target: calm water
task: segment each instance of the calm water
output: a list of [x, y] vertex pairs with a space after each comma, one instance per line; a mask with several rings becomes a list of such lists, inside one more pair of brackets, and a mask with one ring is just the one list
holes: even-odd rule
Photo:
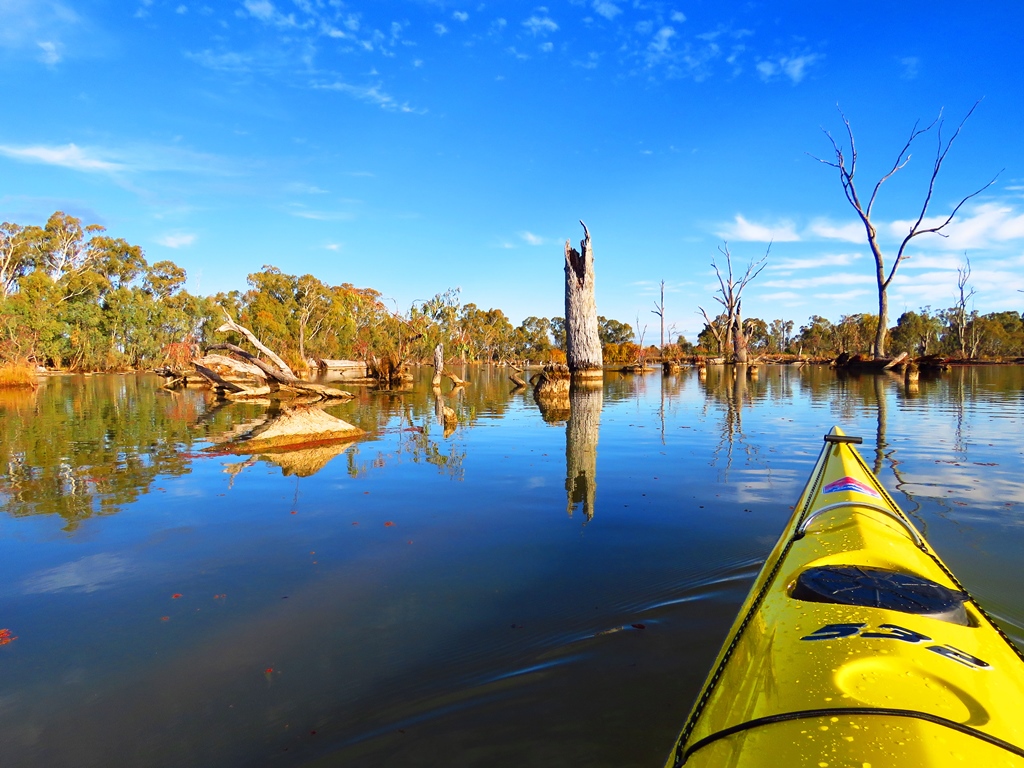
[[577, 766], [661, 766], [755, 572], [787, 519], [821, 446], [821, 436], [834, 424], [865, 438], [862, 453], [951, 567], [1019, 642], [1024, 642], [1024, 595], [1019, 588], [1024, 514], [1022, 367], [956, 369], [908, 393], [895, 377], [838, 378], [825, 368], [768, 367], [757, 380], [733, 380], [730, 369], [637, 377], [607, 374], [604, 389], [540, 409], [529, 392], [513, 393], [502, 369], [468, 369], [469, 387], [445, 397], [461, 421], [449, 436], [436, 421], [427, 378], [404, 395], [358, 390], [358, 399], [330, 411], [369, 430], [371, 436], [351, 446], [255, 457], [202, 452], [262, 416], [261, 405], [217, 405], [201, 391], [162, 392], [155, 377], [56, 377], [34, 394], [0, 392], [0, 622], [16, 639], [0, 647], [0, 752], [4, 766]]

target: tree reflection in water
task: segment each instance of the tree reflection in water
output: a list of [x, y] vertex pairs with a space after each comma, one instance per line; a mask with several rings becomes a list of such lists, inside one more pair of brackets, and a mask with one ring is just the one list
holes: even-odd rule
[[[709, 402], [716, 401], [723, 405], [719, 442], [713, 453], [712, 465], [716, 464], [724, 453], [725, 460], [724, 470], [726, 479], [732, 466], [736, 448], [741, 446], [749, 458], [754, 449], [744, 440], [743, 427], [743, 408], [752, 404], [750, 399], [756, 399], [760, 385], [760, 377], [749, 378], [750, 368], [747, 364], [709, 365], [706, 376], [697, 378], [704, 389]], [[755, 391], [748, 395], [748, 388]]]
[[567, 511], [570, 516], [581, 505], [586, 519], [591, 520], [594, 516], [596, 493], [597, 463], [597, 448], [601, 411], [603, 404], [603, 383], [597, 382], [595, 386], [573, 384], [568, 396], [570, 406], [566, 430], [566, 471]]
[[58, 515], [66, 521], [64, 531], [74, 531], [83, 520], [96, 515], [113, 514], [148, 492], [159, 475], [181, 476], [191, 471], [192, 448], [213, 434], [226, 431], [255, 414], [254, 406], [217, 409], [206, 391], [188, 390], [177, 392], [155, 391], [156, 376], [50, 376], [36, 392], [0, 391], [0, 500], [5, 511], [14, 516]]

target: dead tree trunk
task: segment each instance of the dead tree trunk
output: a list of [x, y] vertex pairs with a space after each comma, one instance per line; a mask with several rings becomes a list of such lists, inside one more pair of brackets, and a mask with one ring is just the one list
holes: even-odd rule
[[435, 371], [432, 381], [432, 386], [437, 387], [440, 385], [442, 378], [444, 363], [443, 344], [439, 343], [434, 347], [433, 364]]
[[248, 329], [234, 322], [225, 313], [226, 321], [223, 325], [218, 328], [216, 332], [224, 332], [233, 331], [242, 335], [249, 340], [254, 347], [266, 356], [283, 372], [289, 376], [294, 378], [294, 373], [286, 363], [275, 353], [267, 347]]
[[733, 328], [733, 337], [734, 359], [736, 363], [744, 364], [748, 362], [748, 348], [746, 335], [743, 329], [743, 325], [741, 311], [741, 302], [737, 302], [735, 322]]
[[580, 243], [580, 252], [572, 248], [569, 239], [565, 244], [565, 306], [566, 352], [568, 367], [573, 378], [588, 379], [600, 379], [603, 375], [603, 359], [597, 319], [596, 303], [594, 293], [594, 266], [590, 235], [585, 224], [581, 221], [584, 231], [584, 237]]

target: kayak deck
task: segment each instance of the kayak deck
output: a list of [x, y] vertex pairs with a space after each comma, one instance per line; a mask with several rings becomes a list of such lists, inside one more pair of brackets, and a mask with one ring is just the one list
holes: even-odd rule
[[668, 766], [891, 765], [1024, 765], [1024, 663], [1015, 647], [964, 590], [867, 468], [847, 437], [834, 428], [786, 529], [765, 563], [736, 620], [668, 762]]

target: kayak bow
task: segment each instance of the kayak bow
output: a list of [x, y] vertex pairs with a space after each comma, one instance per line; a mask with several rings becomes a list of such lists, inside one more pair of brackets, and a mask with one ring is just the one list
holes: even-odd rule
[[785, 531], [770, 554], [747, 597], [666, 765], [679, 766], [947, 766], [1024, 766], [1024, 656], [967, 593], [880, 484], [852, 444], [862, 442], [835, 427], [825, 438], [825, 445]]

